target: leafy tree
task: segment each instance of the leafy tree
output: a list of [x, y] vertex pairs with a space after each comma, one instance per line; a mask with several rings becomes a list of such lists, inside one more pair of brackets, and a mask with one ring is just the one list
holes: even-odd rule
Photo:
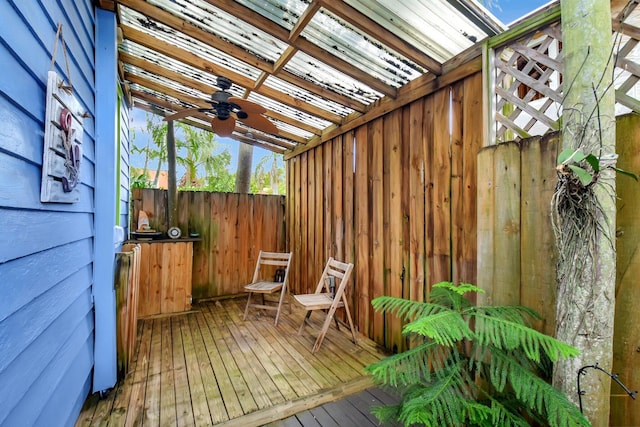
[[[177, 163], [185, 168], [185, 173], [179, 180], [180, 189], [228, 192], [233, 191], [235, 179], [235, 175], [229, 172], [228, 168], [231, 162], [231, 155], [227, 149], [222, 150], [216, 141], [213, 133], [197, 129], [182, 123], [178, 123], [175, 138], [177, 152], [176, 157]], [[166, 143], [167, 127], [160, 117], [152, 114], [146, 114], [146, 132], [149, 136], [146, 147], [133, 146], [132, 153], [138, 153], [144, 155], [144, 163], [141, 173], [132, 167], [132, 187], [157, 187], [160, 172], [167, 159], [167, 147]], [[149, 182], [148, 176], [149, 164], [156, 160], [156, 172], [153, 182]], [[204, 176], [198, 175], [204, 172]]]
[[257, 164], [251, 180], [251, 184], [250, 188], [252, 193], [259, 193], [269, 189], [270, 194], [285, 194], [286, 190], [286, 175], [282, 155], [272, 152], [263, 158]]
[[[234, 175], [229, 172], [228, 168], [231, 161], [231, 155], [227, 149], [222, 150], [216, 141], [213, 133], [195, 128], [179, 122], [178, 127], [182, 132], [185, 139], [177, 138], [175, 143], [180, 153], [185, 151], [186, 155], [177, 157], [178, 163], [185, 167], [185, 174], [180, 181], [182, 187], [213, 191], [226, 192], [233, 191]], [[198, 173], [204, 171], [204, 177], [199, 177]]]
[[384, 296], [371, 301], [375, 309], [382, 312], [390, 312], [409, 322], [402, 331], [405, 336], [413, 339], [411, 348], [405, 352], [388, 357], [366, 368], [377, 382], [394, 388], [402, 398], [398, 405], [376, 407], [373, 412], [381, 422], [396, 420], [406, 425], [447, 426], [528, 426], [533, 423], [552, 426], [590, 426], [589, 422], [568, 398], [542, 378], [550, 376], [551, 364], [562, 358], [575, 357], [578, 353], [577, 349], [528, 327], [529, 320], [540, 317], [533, 310], [520, 306], [492, 307], [475, 306], [464, 294], [483, 291], [473, 285], [443, 282], [435, 284], [426, 303]]
[[[140, 187], [146, 186], [151, 187], [157, 187], [162, 164], [167, 160], [167, 150], [166, 139], [167, 127], [162, 122], [158, 116], [147, 113], [145, 116], [145, 125], [146, 133], [149, 137], [145, 147], [140, 147], [135, 144], [137, 135], [134, 130], [132, 140], [134, 143], [131, 150], [133, 154], [137, 153], [144, 156], [144, 161], [141, 174], [132, 170], [132, 174], [135, 184]], [[149, 163], [154, 160], [156, 161], [156, 172], [153, 181], [149, 182], [148, 177]]]

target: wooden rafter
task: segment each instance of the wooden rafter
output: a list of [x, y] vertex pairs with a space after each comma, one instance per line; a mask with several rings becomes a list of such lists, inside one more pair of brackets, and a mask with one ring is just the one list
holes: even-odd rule
[[[355, 79], [384, 94], [393, 98], [396, 94], [396, 89], [375, 78], [344, 60], [328, 52], [316, 45], [303, 38], [299, 38], [290, 43], [295, 47], [318, 60]], [[278, 39], [285, 42], [289, 43], [290, 32], [285, 28], [278, 25], [254, 11], [232, 0], [205, 0], [210, 4], [223, 10], [228, 13], [233, 15], [258, 28]]]
[[[245, 88], [254, 86], [252, 80], [240, 74], [213, 63], [209, 62], [194, 54], [169, 43], [163, 41], [130, 27], [125, 26], [121, 26], [125, 38], [153, 50], [198, 69], [216, 75], [221, 75], [229, 78], [237, 85]], [[310, 115], [323, 118], [325, 120], [335, 123], [341, 123], [343, 119], [339, 115], [331, 113], [275, 89], [264, 86], [255, 90], [258, 93], [305, 112]]]
[[[119, 57], [122, 62], [126, 63], [159, 76], [172, 80], [182, 85], [202, 92], [209, 95], [219, 89], [175, 71], [169, 70], [159, 65], [147, 60], [136, 57], [127, 53], [121, 52]], [[302, 129], [315, 134], [320, 134], [322, 130], [302, 122], [271, 110], [267, 110], [266, 116], [271, 117], [295, 127]], [[202, 101], [197, 104], [199, 106], [205, 106]], [[182, 97], [179, 98], [185, 102], [191, 103]]]
[[[327, 90], [321, 90], [316, 86], [301, 78], [290, 73], [280, 70], [276, 73], [273, 72], [274, 64], [258, 58], [245, 50], [221, 39], [159, 8], [141, 0], [119, 0], [119, 3], [174, 29], [184, 34], [225, 53], [254, 67], [269, 74], [277, 74], [279, 78], [313, 93], [318, 96], [329, 99], [340, 104], [345, 104], [359, 111], [363, 110], [363, 105], [355, 102], [344, 96]], [[241, 84], [234, 79], [234, 83], [251, 89], [255, 84]]]
[[[126, 73], [125, 76], [126, 80], [159, 93], [162, 93], [192, 105], [199, 105], [205, 108], [209, 108], [209, 106], [203, 105], [201, 99], [186, 94], [158, 83], [137, 75]], [[297, 135], [280, 130], [279, 135], [284, 138], [288, 139], [297, 143], [306, 143], [305, 139]], [[182, 109], [179, 105], [174, 110]]]
[[[409, 21], [387, 25], [384, 6], [365, 14], [368, 7], [363, 0], [307, 0], [301, 9], [283, 5], [285, 23], [277, 12], [256, 3], [233, 0], [186, 0], [182, 2], [147, 0], [94, 0], [95, 6], [113, 10], [119, 15], [119, 51], [118, 72], [124, 86], [130, 84], [136, 96], [157, 94], [156, 105], [164, 98], [166, 111], [176, 111], [191, 106], [210, 107], [204, 95], [217, 91], [216, 77], [227, 77], [244, 98], [263, 103], [268, 109], [265, 114], [280, 128], [277, 140], [289, 153], [305, 149], [389, 111], [392, 106], [402, 105], [425, 87], [435, 87], [481, 54], [479, 43], [442, 64], [436, 59], [438, 48], [421, 45], [420, 36], [424, 29], [411, 30]], [[363, 37], [368, 48], [387, 50], [393, 57], [369, 58], [368, 49], [359, 57], [353, 36]], [[469, 21], [473, 26], [460, 26], [467, 32], [476, 32], [475, 27], [488, 19], [475, 13], [471, 16], [462, 12], [455, 18]], [[326, 18], [339, 27], [325, 34], [326, 26], [315, 27]], [[415, 79], [413, 63], [427, 72], [422, 77]], [[416, 0], [416, 6], [435, 1], [444, 2], [449, 0]], [[411, 12], [405, 5], [396, 11], [401, 16]], [[240, 135], [245, 129], [240, 121], [233, 135]], [[394, 34], [393, 27], [402, 28], [403, 33]], [[453, 30], [450, 37], [459, 38], [459, 31]], [[262, 49], [262, 43], [273, 44]], [[455, 0], [464, 3], [472, 0]]]
[[[132, 91], [132, 95], [137, 99], [142, 100], [150, 104], [161, 108], [165, 110], [176, 110], [179, 106], [145, 92], [139, 91]], [[256, 133], [254, 137], [259, 138], [256, 142], [264, 141], [260, 145], [265, 149], [273, 150], [274, 145], [283, 151], [291, 150], [296, 144], [289, 143], [261, 134]], [[235, 133], [229, 137], [240, 141], [239, 134], [246, 134], [247, 130], [236, 126]], [[210, 121], [211, 117], [204, 113], [197, 113], [192, 116], [206, 123]], [[202, 123], [185, 119], [181, 119], [180, 121], [191, 123], [196, 123], [199, 128], [210, 131], [211, 129], [209, 125], [203, 125]], [[137, 106], [155, 114], [160, 112], [148, 107], [143, 104], [138, 104]], [[248, 139], [251, 139], [246, 137], [242, 140]]]

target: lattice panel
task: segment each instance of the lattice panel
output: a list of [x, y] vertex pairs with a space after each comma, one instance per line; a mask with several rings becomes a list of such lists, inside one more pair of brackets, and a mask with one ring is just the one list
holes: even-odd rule
[[[560, 127], [558, 119], [562, 114], [563, 66], [561, 22], [557, 21], [529, 36], [509, 42], [494, 49], [492, 66], [493, 84], [491, 112], [493, 119], [489, 140], [498, 143], [521, 139], [556, 130]], [[613, 46], [615, 59], [614, 84], [616, 95], [616, 115], [634, 111], [640, 114], [640, 1], [632, 0], [619, 9], [612, 9], [613, 23]]]
[[614, 49], [616, 53], [616, 70], [614, 76], [614, 85], [616, 89], [616, 113], [624, 113], [632, 110], [640, 114], [640, 85], [637, 84], [640, 79], [640, 28], [640, 9], [637, 1], [630, 1], [614, 18]]
[[495, 77], [494, 95], [495, 129], [495, 139], [497, 143], [520, 139], [558, 129], [558, 118], [561, 112], [562, 88], [562, 59], [560, 22], [557, 22], [531, 35], [495, 49], [494, 71]]

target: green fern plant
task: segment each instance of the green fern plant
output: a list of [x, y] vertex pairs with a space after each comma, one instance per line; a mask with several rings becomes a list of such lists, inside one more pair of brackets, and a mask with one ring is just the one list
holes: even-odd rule
[[568, 398], [543, 379], [550, 373], [552, 363], [561, 358], [575, 357], [579, 350], [530, 328], [529, 321], [540, 317], [535, 311], [521, 306], [495, 307], [474, 305], [465, 295], [470, 292], [484, 292], [473, 285], [442, 282], [433, 286], [428, 302], [417, 302], [404, 299], [384, 296], [373, 299], [372, 304], [377, 311], [391, 313], [408, 322], [403, 329], [403, 334], [412, 340], [410, 349], [388, 357], [365, 368], [377, 383], [394, 388], [401, 398], [399, 405], [374, 407], [373, 412], [381, 422], [398, 421], [405, 425], [446, 426], [528, 426], [532, 424], [555, 426], [590, 426], [589, 422]]

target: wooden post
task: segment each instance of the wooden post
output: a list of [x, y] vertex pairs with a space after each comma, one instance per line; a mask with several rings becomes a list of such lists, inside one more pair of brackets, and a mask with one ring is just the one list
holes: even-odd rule
[[176, 171], [176, 152], [173, 121], [169, 120], [167, 123], [168, 128], [167, 135], [167, 149], [168, 171], [168, 223], [170, 227], [178, 226], [178, 217], [177, 194]]

